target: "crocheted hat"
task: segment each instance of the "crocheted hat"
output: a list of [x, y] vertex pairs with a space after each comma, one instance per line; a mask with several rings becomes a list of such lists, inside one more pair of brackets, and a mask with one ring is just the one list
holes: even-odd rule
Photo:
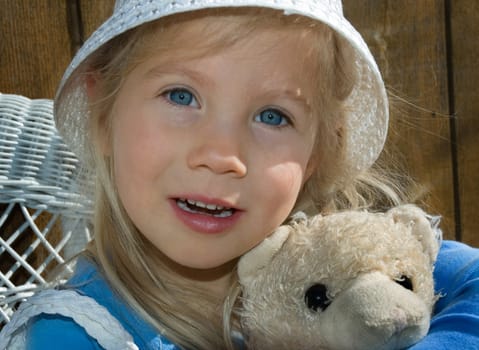
[[374, 59], [362, 37], [345, 18], [340, 0], [117, 0], [111, 17], [99, 28], [94, 32], [77, 53], [65, 73], [58, 89], [54, 107], [56, 124], [65, 141], [80, 158], [85, 154], [85, 131], [88, 115], [84, 80], [80, 74], [82, 65], [89, 56], [104, 44], [121, 33], [145, 23], [173, 14], [209, 8], [228, 7], [264, 7], [283, 11], [285, 15], [295, 14], [305, 16], [323, 22], [339, 34], [355, 51], [354, 63], [357, 70], [358, 80], [347, 102], [351, 107], [346, 119], [346, 156], [345, 163], [351, 171], [356, 172], [366, 169], [376, 160], [383, 147], [386, 138], [388, 122], [388, 103], [384, 83]]

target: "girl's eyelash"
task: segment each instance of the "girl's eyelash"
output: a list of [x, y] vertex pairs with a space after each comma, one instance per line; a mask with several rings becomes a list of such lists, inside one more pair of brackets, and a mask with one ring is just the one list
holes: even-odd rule
[[200, 106], [197, 98], [195, 93], [191, 91], [191, 89], [183, 87], [174, 87], [163, 91], [159, 95], [166, 99], [169, 103], [175, 106], [199, 108]]
[[277, 128], [292, 127], [294, 126], [293, 118], [290, 115], [279, 108], [273, 107], [269, 107], [263, 109], [255, 115], [255, 121], [269, 125], [269, 126]]

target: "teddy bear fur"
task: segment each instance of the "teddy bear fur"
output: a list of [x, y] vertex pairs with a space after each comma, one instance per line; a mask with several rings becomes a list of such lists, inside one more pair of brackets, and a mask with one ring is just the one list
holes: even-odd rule
[[440, 231], [437, 227], [437, 222], [415, 205], [404, 205], [392, 209], [385, 213], [373, 213], [365, 211], [347, 211], [295, 220], [290, 224], [282, 226], [263, 242], [242, 257], [238, 265], [239, 280], [242, 290], [241, 322], [249, 349], [330, 349], [381, 350], [402, 349], [417, 342], [426, 335], [429, 328], [430, 318], [435, 300], [433, 277], [433, 266], [438, 252]]

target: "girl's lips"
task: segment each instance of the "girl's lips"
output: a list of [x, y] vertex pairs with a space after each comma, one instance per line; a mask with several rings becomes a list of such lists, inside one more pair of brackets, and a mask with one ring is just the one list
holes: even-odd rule
[[[202, 199], [187, 197], [179, 197], [177, 198], [170, 198], [169, 202], [177, 218], [192, 230], [200, 233], [211, 234], [217, 234], [222, 233], [233, 227], [242, 215], [243, 211], [233, 207], [229, 204], [220, 200]], [[200, 207], [198, 210], [191, 210], [185, 207], [188, 202], [187, 198], [191, 201], [200, 202], [199, 205], [203, 206], [203, 204], [224, 208], [225, 215], [218, 213], [214, 215]]]

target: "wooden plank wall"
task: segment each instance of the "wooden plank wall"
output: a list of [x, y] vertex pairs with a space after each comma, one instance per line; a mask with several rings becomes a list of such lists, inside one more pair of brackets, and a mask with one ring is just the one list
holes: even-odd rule
[[[479, 247], [479, 215], [475, 214], [479, 201], [479, 100], [477, 96], [479, 89], [479, 69], [476, 64], [479, 53], [479, 2], [463, 0], [344, 0], [345, 14], [364, 36], [377, 60], [391, 95], [392, 126], [389, 135], [388, 150], [401, 152], [398, 161], [409, 169], [410, 174], [426, 187], [423, 201], [431, 212], [440, 213], [444, 218], [443, 223], [445, 238], [460, 240]], [[0, 92], [22, 94], [32, 98], [53, 97], [56, 86], [73, 53], [90, 33], [107, 17], [113, 6], [113, 0], [63, 0], [0, 0]]]
[[479, 246], [479, 215], [474, 211], [479, 209], [479, 91], [479, 39], [479, 1], [451, 0], [449, 6], [449, 17], [451, 29], [450, 48], [451, 79], [452, 83], [453, 101], [454, 126], [455, 146], [457, 153], [457, 173], [458, 183], [457, 196], [461, 215], [462, 241]]
[[479, 3], [469, 1], [423, 0], [344, 0], [345, 14], [364, 36], [377, 60], [391, 95], [392, 124], [389, 139], [389, 147], [403, 152], [401, 160], [419, 182], [425, 185], [428, 191], [424, 200], [432, 212], [440, 213], [444, 218], [443, 223], [446, 238], [455, 239], [479, 246], [479, 217], [475, 212], [479, 198], [479, 103], [477, 97], [479, 86], [479, 70], [477, 66], [479, 23]]

